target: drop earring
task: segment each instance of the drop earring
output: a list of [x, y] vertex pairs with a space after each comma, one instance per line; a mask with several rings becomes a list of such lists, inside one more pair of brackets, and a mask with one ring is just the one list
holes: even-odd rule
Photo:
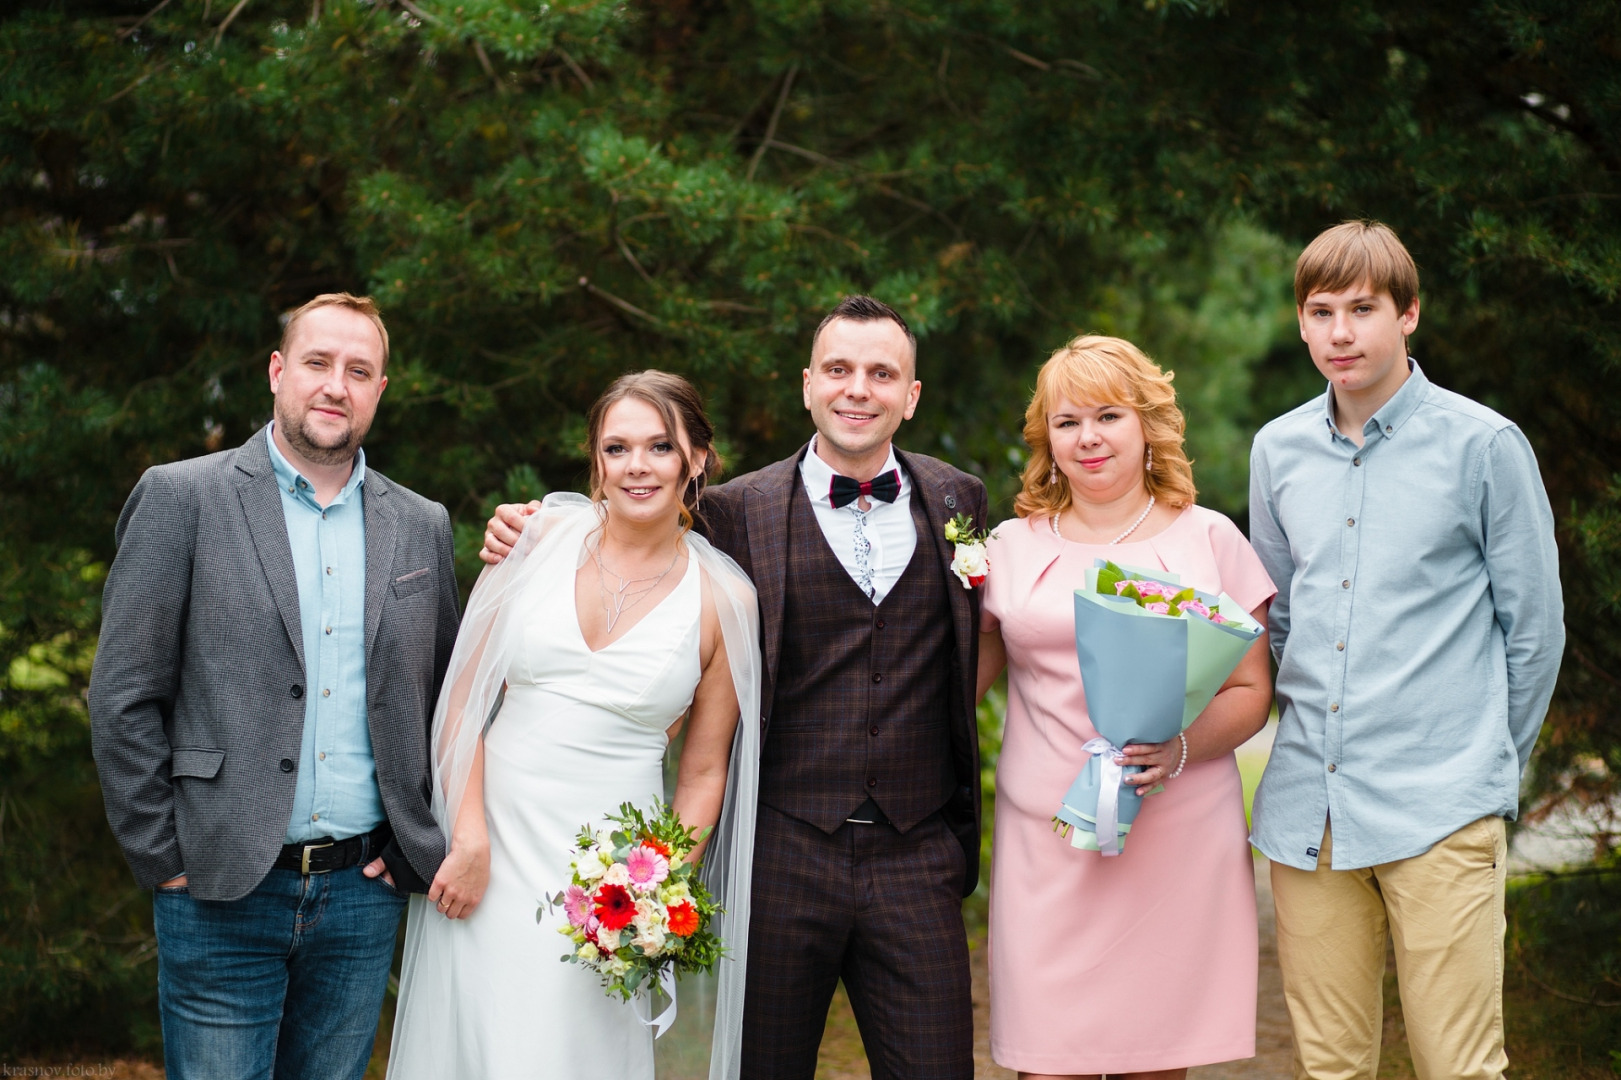
[[1152, 464], [1153, 458], [1151, 444], [1147, 449], [1145, 461], [1145, 472], [1152, 472]]
[[1056, 467], [1056, 462], [1051, 466], [1047, 483], [1050, 486], [1056, 485], [1058, 478], [1058, 471]]

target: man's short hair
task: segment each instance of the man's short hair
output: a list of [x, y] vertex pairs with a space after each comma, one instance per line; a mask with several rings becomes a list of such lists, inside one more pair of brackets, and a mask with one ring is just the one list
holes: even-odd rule
[[340, 306], [359, 313], [370, 320], [380, 334], [383, 350], [382, 368], [385, 373], [390, 351], [388, 334], [375, 301], [370, 296], [358, 296], [345, 292], [320, 294], [291, 312], [285, 320], [278, 350], [285, 356], [296, 325], [308, 313], [319, 308], [330, 306]]
[[915, 359], [917, 348], [916, 337], [900, 314], [888, 305], [870, 296], [855, 294], [844, 297], [823, 319], [813, 335], [812, 345], [813, 349], [823, 330], [834, 320], [843, 319], [860, 322], [888, 320], [898, 325], [905, 334]]
[[1419, 284], [1418, 271], [1411, 254], [1388, 226], [1374, 220], [1351, 220], [1327, 229], [1316, 237], [1299, 256], [1295, 270], [1294, 289], [1297, 308], [1303, 307], [1308, 296], [1316, 292], [1337, 292], [1367, 282], [1375, 292], [1386, 292], [1392, 297], [1399, 312], [1405, 312], [1418, 296]]

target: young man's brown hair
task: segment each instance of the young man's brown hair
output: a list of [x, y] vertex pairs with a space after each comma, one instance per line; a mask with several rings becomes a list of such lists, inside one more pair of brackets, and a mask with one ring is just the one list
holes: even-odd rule
[[327, 306], [340, 306], [359, 313], [371, 321], [379, 333], [383, 349], [382, 366], [385, 373], [390, 353], [389, 336], [375, 301], [370, 296], [356, 296], [347, 292], [337, 292], [318, 295], [289, 314], [286, 319], [278, 349], [285, 357], [296, 325], [309, 312]]
[[1418, 295], [1419, 284], [1417, 267], [1410, 253], [1389, 226], [1373, 220], [1354, 220], [1344, 222], [1321, 233], [1310, 243], [1297, 260], [1294, 283], [1297, 308], [1304, 307], [1307, 297], [1316, 292], [1338, 292], [1368, 281], [1375, 292], [1389, 292], [1398, 312], [1406, 312]]

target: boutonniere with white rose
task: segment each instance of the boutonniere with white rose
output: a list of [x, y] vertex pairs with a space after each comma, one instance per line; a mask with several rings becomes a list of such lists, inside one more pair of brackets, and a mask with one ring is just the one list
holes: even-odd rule
[[966, 589], [972, 589], [982, 585], [989, 573], [989, 563], [985, 543], [992, 535], [991, 531], [974, 529], [972, 516], [959, 514], [944, 525], [944, 538], [954, 545], [954, 556], [949, 567]]

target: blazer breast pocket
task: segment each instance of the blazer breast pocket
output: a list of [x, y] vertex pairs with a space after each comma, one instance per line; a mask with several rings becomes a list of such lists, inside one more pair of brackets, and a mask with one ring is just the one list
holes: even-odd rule
[[424, 567], [395, 576], [391, 584], [391, 589], [396, 599], [403, 599], [428, 588], [435, 583], [434, 567]]

